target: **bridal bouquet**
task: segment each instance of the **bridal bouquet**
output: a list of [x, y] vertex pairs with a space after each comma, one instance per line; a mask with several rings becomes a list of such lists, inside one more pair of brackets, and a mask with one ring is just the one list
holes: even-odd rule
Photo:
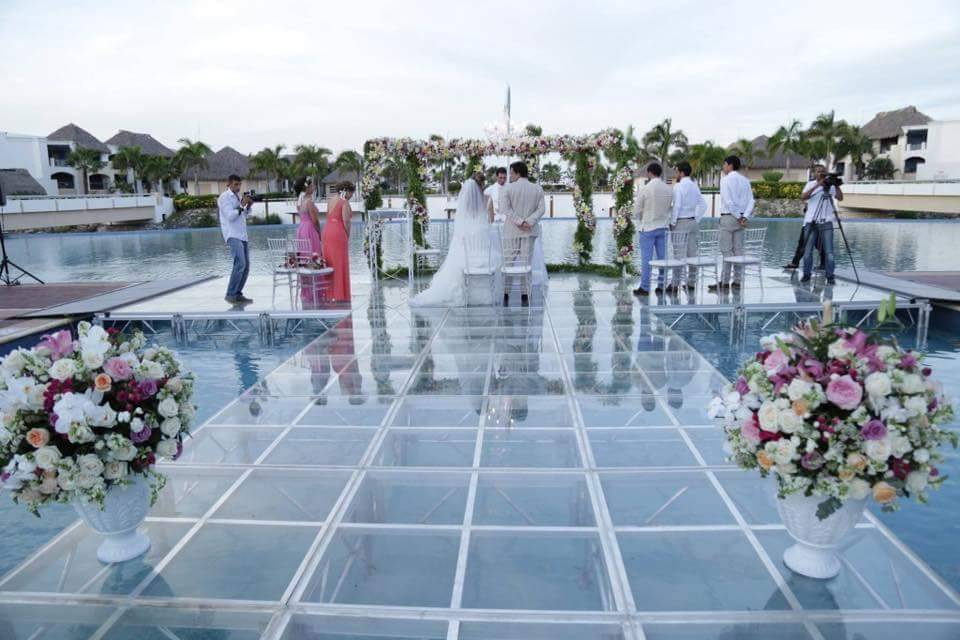
[[710, 406], [711, 417], [721, 416], [733, 459], [743, 469], [759, 469], [761, 476], [775, 474], [780, 499], [794, 493], [823, 497], [816, 514], [823, 521], [847, 500], [872, 497], [887, 510], [896, 510], [898, 497], [907, 496], [926, 503], [928, 487], [937, 487], [942, 481], [936, 465], [944, 459], [937, 449], [947, 442], [957, 446], [957, 433], [938, 427], [953, 419], [953, 410], [931, 378], [931, 369], [923, 367], [920, 355], [857, 329], [808, 322], [796, 326], [792, 333], [769, 336], [761, 340], [762, 350], [740, 367], [736, 379]]
[[110, 487], [129, 484], [139, 475], [152, 478], [153, 501], [166, 480], [153, 470], [158, 457], [176, 459], [182, 450], [182, 441], [196, 414], [192, 403], [193, 379], [168, 348], [147, 345], [141, 331], [128, 336], [81, 321], [75, 341], [67, 329], [44, 337], [34, 349], [16, 349], [0, 361], [0, 480], [16, 502], [21, 503], [37, 516], [39, 506], [49, 502], [66, 503], [79, 498], [101, 505]]

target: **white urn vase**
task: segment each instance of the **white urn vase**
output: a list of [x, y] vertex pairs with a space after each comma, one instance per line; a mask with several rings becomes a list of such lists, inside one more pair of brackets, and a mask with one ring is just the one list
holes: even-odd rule
[[817, 516], [818, 506], [828, 498], [821, 496], [805, 496], [801, 494], [792, 494], [778, 501], [778, 510], [789, 534], [797, 542], [784, 552], [783, 559], [788, 568], [799, 574], [816, 579], [828, 579], [837, 575], [842, 567], [837, 551], [843, 538], [861, 518], [866, 504], [866, 499], [855, 500], [849, 499], [826, 519], [820, 520]]
[[97, 556], [100, 561], [107, 563], [123, 562], [138, 557], [147, 551], [151, 545], [150, 539], [137, 529], [145, 519], [149, 510], [150, 485], [142, 475], [136, 475], [134, 481], [126, 486], [112, 486], [107, 490], [102, 511], [98, 504], [79, 498], [73, 500], [74, 508], [87, 525], [105, 538], [97, 551]]

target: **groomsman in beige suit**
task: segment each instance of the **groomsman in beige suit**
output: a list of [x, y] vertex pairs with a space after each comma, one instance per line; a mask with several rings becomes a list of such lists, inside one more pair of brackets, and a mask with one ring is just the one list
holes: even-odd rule
[[[529, 258], [532, 254], [533, 246], [536, 238], [540, 233], [540, 220], [545, 212], [544, 193], [542, 188], [528, 180], [528, 168], [524, 162], [520, 161], [510, 164], [510, 183], [501, 187], [499, 199], [499, 209], [504, 218], [503, 235], [505, 239], [521, 238], [520, 252]], [[509, 287], [505, 277], [504, 306], [509, 303], [508, 291]], [[529, 302], [527, 294], [522, 294], [521, 303], [528, 306]], [[509, 256], [504, 256], [505, 262]]]

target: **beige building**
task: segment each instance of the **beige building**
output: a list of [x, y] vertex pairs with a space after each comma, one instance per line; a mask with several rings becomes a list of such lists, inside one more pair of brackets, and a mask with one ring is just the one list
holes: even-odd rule
[[218, 151], [207, 156], [207, 166], [199, 169], [199, 191], [194, 178], [194, 169], [187, 170], [181, 181], [181, 185], [188, 194], [195, 195], [202, 195], [219, 194], [227, 189], [227, 178], [232, 174], [239, 175], [243, 180], [242, 190], [246, 191], [253, 190], [262, 193], [268, 191], [270, 186], [267, 176], [261, 173], [255, 175], [251, 173], [249, 157], [227, 145]]
[[[761, 135], [752, 140], [755, 156], [743, 173], [750, 181], [762, 181], [764, 172], [775, 171], [783, 173], [782, 181], [804, 181], [808, 180], [810, 161], [806, 158], [794, 153], [789, 154], [790, 164], [789, 171], [787, 167], [787, 154], [779, 151], [771, 156], [767, 156], [769, 136]], [[740, 157], [743, 163], [744, 158]]]
[[[110, 163], [111, 150], [101, 141], [87, 131], [74, 124], [70, 123], [48, 134], [45, 139], [47, 158], [51, 172], [49, 177], [56, 182], [59, 195], [74, 195], [86, 193], [93, 194], [109, 193], [112, 187], [114, 172]], [[86, 191], [83, 185], [83, 172], [68, 165], [68, 158], [71, 152], [77, 148], [90, 149], [100, 152], [100, 159], [104, 166], [97, 171], [88, 173]]]

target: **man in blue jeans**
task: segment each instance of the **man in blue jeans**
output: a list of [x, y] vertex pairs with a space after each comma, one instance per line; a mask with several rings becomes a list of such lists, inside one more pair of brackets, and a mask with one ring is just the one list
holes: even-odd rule
[[252, 207], [252, 198], [248, 195], [240, 196], [241, 178], [235, 174], [228, 176], [228, 189], [221, 194], [218, 199], [219, 220], [223, 237], [231, 252], [233, 266], [224, 300], [233, 305], [253, 303], [252, 299], [245, 297], [242, 292], [249, 273], [249, 254], [246, 219]]
[[[641, 253], [641, 284], [633, 293], [638, 296], [648, 296], [650, 291], [651, 270], [650, 261], [655, 253], [658, 259], [666, 258], [666, 232], [672, 218], [673, 189], [662, 180], [662, 166], [656, 162], [651, 162], [647, 168], [647, 182], [637, 195], [633, 214], [639, 231], [639, 245]], [[656, 292], [662, 292], [664, 283], [664, 272], [661, 268], [659, 276], [659, 283]]]
[[833, 226], [836, 218], [833, 197], [840, 201], [844, 198], [839, 186], [826, 186], [827, 169], [822, 165], [815, 165], [815, 179], [808, 182], [800, 196], [807, 206], [804, 223], [810, 227], [806, 240], [803, 262], [803, 275], [801, 282], [811, 281], [814, 251], [818, 249], [824, 254], [826, 280], [827, 284], [835, 284], [835, 267]]

